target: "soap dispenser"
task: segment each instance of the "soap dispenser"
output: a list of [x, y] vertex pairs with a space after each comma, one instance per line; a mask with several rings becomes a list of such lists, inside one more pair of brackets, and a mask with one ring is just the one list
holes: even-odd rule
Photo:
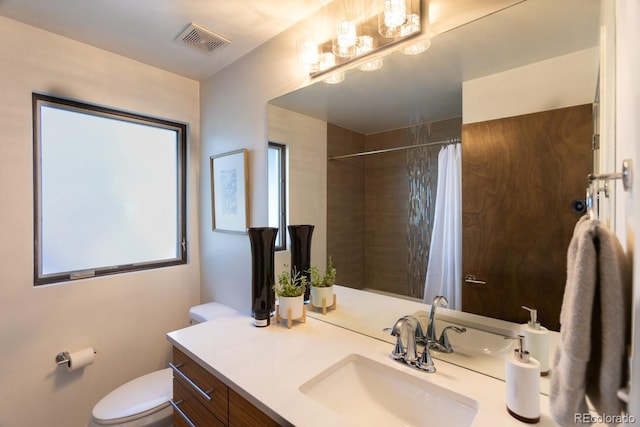
[[530, 318], [529, 322], [521, 326], [521, 334], [525, 336], [526, 347], [525, 348], [530, 354], [534, 358], [540, 362], [540, 372], [542, 376], [547, 376], [549, 372], [549, 332], [547, 328], [543, 327], [537, 319], [537, 310], [522, 306], [522, 308], [530, 312]]
[[518, 348], [514, 350], [514, 354], [513, 358], [507, 358], [506, 363], [505, 375], [506, 393], [506, 404], [508, 413], [512, 416], [520, 421], [527, 423], [537, 423], [540, 419], [540, 366], [538, 361], [530, 356], [528, 351], [524, 350], [525, 336], [518, 334]]

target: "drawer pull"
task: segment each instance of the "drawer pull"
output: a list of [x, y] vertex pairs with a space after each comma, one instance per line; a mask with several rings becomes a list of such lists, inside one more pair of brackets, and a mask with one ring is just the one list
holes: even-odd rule
[[176, 412], [188, 423], [190, 427], [196, 427], [195, 425], [184, 412], [180, 409], [178, 405], [180, 405], [183, 401], [181, 400], [175, 403], [173, 399], [170, 399], [169, 402]]
[[203, 390], [197, 385], [189, 378], [183, 373], [178, 369], [184, 365], [181, 364], [177, 366], [169, 362], [169, 366], [172, 368], [173, 372], [177, 374], [200, 394], [204, 398], [208, 401], [211, 401], [210, 393], [214, 391], [213, 389], [206, 391]]

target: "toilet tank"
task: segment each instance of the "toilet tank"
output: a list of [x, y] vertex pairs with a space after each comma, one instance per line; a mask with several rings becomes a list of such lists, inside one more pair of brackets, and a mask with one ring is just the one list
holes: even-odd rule
[[237, 310], [231, 308], [225, 305], [215, 302], [211, 302], [192, 307], [189, 312], [190, 324], [202, 323], [216, 318], [232, 316], [238, 313]]

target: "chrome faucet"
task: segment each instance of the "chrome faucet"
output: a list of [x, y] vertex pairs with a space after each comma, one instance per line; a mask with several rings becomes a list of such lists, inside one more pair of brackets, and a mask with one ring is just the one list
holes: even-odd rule
[[435, 318], [436, 310], [438, 306], [446, 307], [448, 304], [448, 300], [443, 296], [436, 296], [433, 300], [430, 309], [429, 318], [427, 328], [426, 341], [428, 345], [431, 343], [437, 343], [438, 341], [435, 325]]
[[[396, 336], [396, 344], [393, 350], [389, 356], [394, 360], [402, 362], [421, 370], [432, 373], [436, 371], [435, 366], [431, 357], [429, 345], [425, 345], [423, 353], [419, 356], [417, 351], [416, 338], [422, 338], [424, 336], [420, 322], [413, 316], [404, 316], [397, 320], [394, 326], [391, 330], [391, 335]], [[403, 336], [406, 336], [406, 346], [403, 342]], [[435, 346], [439, 346], [438, 342], [434, 342]]]
[[435, 315], [438, 306], [443, 307], [447, 307], [449, 301], [443, 296], [436, 296], [431, 305], [427, 329], [427, 333], [424, 339], [427, 347], [446, 353], [453, 353], [453, 348], [450, 343], [447, 333], [448, 330], [452, 330], [458, 333], [465, 333], [467, 328], [455, 326], [448, 326], [444, 328], [439, 338], [438, 339], [435, 324]]
[[447, 353], [453, 353], [453, 348], [450, 343], [447, 333], [448, 330], [452, 330], [458, 333], [466, 333], [466, 327], [460, 327], [451, 325], [444, 328], [438, 341], [439, 346], [434, 349]]
[[[416, 343], [416, 337], [422, 337], [423, 335], [422, 328], [419, 321], [413, 316], [402, 316], [395, 324], [391, 331], [391, 335], [396, 336], [396, 346], [390, 356], [395, 360], [401, 360], [411, 364], [415, 363], [418, 359]], [[406, 346], [403, 342], [403, 337], [406, 337]]]

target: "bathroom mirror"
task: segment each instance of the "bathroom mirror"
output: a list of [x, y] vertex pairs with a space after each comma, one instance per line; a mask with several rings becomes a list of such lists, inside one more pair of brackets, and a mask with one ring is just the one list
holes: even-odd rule
[[[553, 58], [578, 59], [589, 66], [579, 68], [575, 76], [577, 80], [585, 76], [591, 92], [587, 99], [571, 105], [592, 104], [596, 96], [598, 73], [600, 25], [600, 0], [527, 0], [433, 37], [430, 49], [421, 55], [413, 57], [395, 53], [385, 58], [383, 68], [373, 73], [351, 70], [347, 72], [345, 81], [338, 85], [330, 85], [320, 81], [271, 101], [271, 105], [325, 121], [333, 126], [350, 130], [363, 135], [373, 135], [393, 129], [420, 128], [419, 123], [448, 123], [458, 121], [458, 136], [467, 111], [463, 111], [463, 83], [549, 60]], [[488, 94], [485, 99], [487, 110], [493, 108], [495, 100]], [[520, 305], [515, 293], [509, 295], [510, 304]], [[537, 206], [533, 203], [531, 209], [540, 209], [539, 215], [544, 215], [544, 206]], [[437, 140], [441, 138], [434, 126], [432, 136]], [[557, 318], [559, 314], [559, 301], [558, 312], [545, 315]], [[331, 322], [331, 316], [320, 316], [323, 320]], [[563, 164], [562, 168], [571, 169], [573, 164]], [[527, 113], [514, 110], [513, 116]], [[294, 170], [298, 165], [292, 162], [289, 169]], [[330, 199], [332, 190], [329, 185], [327, 192]], [[353, 329], [357, 329], [358, 321], [353, 321]], [[544, 76], [537, 75], [538, 80], [544, 80]], [[559, 249], [566, 254], [566, 246]], [[574, 84], [571, 78], [566, 85]], [[547, 98], [553, 99], [552, 91]], [[340, 263], [334, 257], [334, 264]], [[555, 90], [550, 84], [549, 91]], [[527, 314], [523, 311], [523, 321]]]

